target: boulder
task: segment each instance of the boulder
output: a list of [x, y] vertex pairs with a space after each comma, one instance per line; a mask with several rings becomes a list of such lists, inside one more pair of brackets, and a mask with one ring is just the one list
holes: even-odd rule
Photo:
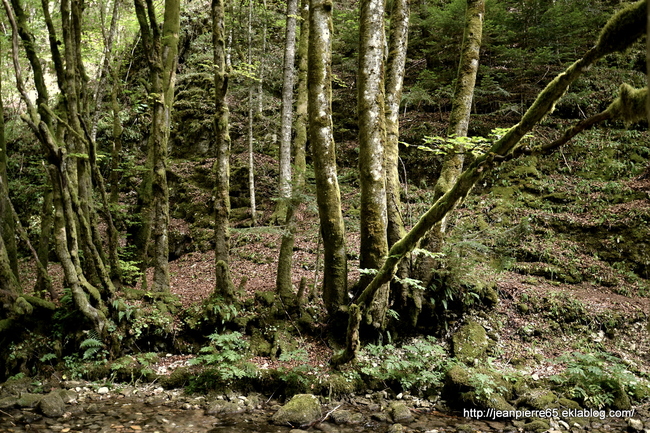
[[403, 402], [395, 401], [390, 403], [388, 410], [390, 416], [394, 423], [398, 424], [411, 422], [413, 420], [413, 416], [408, 406]]
[[483, 359], [488, 346], [488, 340], [485, 329], [476, 321], [470, 320], [465, 324], [452, 336], [453, 348], [453, 354], [458, 360], [472, 366], [476, 359]]
[[65, 407], [65, 403], [59, 392], [53, 391], [44, 396], [40, 401], [39, 406], [40, 412], [45, 416], [53, 418], [59, 417], [63, 415]]
[[317, 397], [311, 394], [299, 394], [294, 396], [291, 400], [279, 409], [272, 417], [272, 423], [276, 425], [289, 426], [299, 426], [308, 425], [317, 421], [321, 418], [321, 405]]

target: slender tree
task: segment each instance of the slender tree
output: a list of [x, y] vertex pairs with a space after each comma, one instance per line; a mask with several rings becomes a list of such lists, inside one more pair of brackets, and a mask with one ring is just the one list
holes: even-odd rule
[[[485, 9], [485, 0], [467, 0], [464, 35], [449, 123], [447, 131], [447, 135], [451, 137], [466, 137], [468, 132], [473, 96], [479, 65], [479, 58], [482, 36], [483, 20]], [[455, 183], [462, 171], [465, 158], [464, 149], [461, 144], [456, 144], [450, 152], [444, 158], [440, 176], [434, 187], [434, 201], [444, 195]], [[447, 216], [431, 229], [423, 241], [421, 246], [433, 252], [441, 252], [444, 244], [448, 218]], [[428, 255], [422, 255], [418, 260], [415, 278], [420, 279], [426, 288], [430, 285], [436, 266], [435, 259]]]
[[[0, 68], [0, 184], [2, 184], [2, 194], [0, 194], [0, 235], [4, 241], [4, 244], [12, 272], [18, 278], [18, 262], [17, 249], [15, 239], [15, 224], [9, 201], [8, 191], [7, 164], [7, 152], [5, 134], [4, 109], [2, 94], [2, 80], [3, 82], [2, 72], [5, 68]], [[0, 59], [3, 52], [2, 46], [0, 40]]]
[[298, 5], [298, 0], [289, 0], [287, 4], [285, 41], [281, 111], [281, 128], [279, 150], [279, 182], [278, 187], [279, 197], [272, 220], [274, 223], [283, 222], [286, 218], [287, 206], [291, 196], [291, 141], [293, 117], [293, 96], [296, 43], [296, 20]]
[[212, 24], [212, 34], [214, 65], [215, 105], [214, 125], [216, 156], [213, 171], [215, 179], [215, 263], [216, 267], [215, 294], [225, 299], [232, 299], [234, 295], [233, 286], [228, 268], [230, 260], [229, 225], [230, 207], [229, 188], [230, 166], [229, 167], [230, 149], [229, 120], [229, 110], [226, 99], [228, 90], [229, 70], [227, 63], [227, 54], [225, 24], [225, 8], [223, 0], [212, 0], [211, 6]]
[[316, 180], [317, 200], [324, 251], [324, 266], [323, 297], [324, 303], [331, 318], [339, 317], [341, 307], [346, 302], [347, 288], [347, 263], [344, 225], [341, 208], [341, 202], [336, 167], [336, 158], [331, 109], [331, 85], [332, 77], [331, 68], [332, 18], [332, 0], [310, 0], [309, 15], [308, 93], [309, 134]]
[[408, 0], [394, 0], [391, 5], [388, 54], [386, 65], [385, 92], [386, 139], [385, 148], [385, 159], [387, 206], [387, 231], [388, 245], [391, 246], [404, 236], [405, 231], [401, 211], [401, 186], [399, 178], [399, 110], [402, 94], [408, 39], [409, 9]]
[[[386, 141], [384, 87], [384, 50], [385, 40], [384, 17], [384, 0], [362, 0], [360, 4], [360, 27], [358, 79], [359, 153], [359, 171], [361, 195], [360, 248], [360, 269], [378, 269], [385, 259], [388, 250], [387, 233], [386, 185], [384, 166], [384, 146]], [[369, 313], [369, 319], [373, 327], [378, 330], [384, 330], [389, 298], [389, 288], [387, 284], [376, 292]]]
[[[249, 87], [248, 100], [249, 105], [248, 110], [248, 151], [249, 173], [248, 180], [250, 203], [252, 225], [257, 225], [257, 219], [256, 198], [255, 189], [254, 148], [253, 120], [254, 116], [254, 90], [253, 83], [252, 81]], [[249, 0], [248, 17], [248, 64], [252, 66], [252, 38], [253, 0]]]
[[278, 268], [276, 282], [277, 291], [282, 298], [285, 304], [290, 303], [293, 296], [291, 272], [294, 241], [295, 239], [296, 224], [294, 216], [297, 199], [291, 204], [292, 188], [294, 197], [299, 197], [299, 192], [291, 184], [291, 135], [293, 119], [293, 95], [296, 43], [296, 18], [298, 6], [298, 0], [288, 0], [287, 9], [283, 80], [283, 87], [281, 111], [280, 163], [279, 188], [280, 196], [275, 213], [275, 220], [284, 220], [285, 228], [282, 239], [278, 261]]
[[150, 191], [144, 190], [142, 194], [151, 194], [151, 205], [147, 212], [145, 225], [150, 227], [150, 232], [145, 234], [144, 239], [152, 238], [154, 250], [153, 254], [154, 276], [152, 289], [156, 292], [168, 292], [170, 287], [168, 258], [169, 254], [168, 239], [169, 209], [169, 194], [166, 174], [171, 112], [174, 94], [180, 25], [180, 0], [165, 0], [164, 19], [161, 32], [157, 19], [153, 0], [134, 0], [136, 13], [149, 66], [150, 76], [149, 96], [152, 100], [153, 110], [148, 156], [150, 171], [148, 175], [150, 180], [144, 182], [152, 187]]

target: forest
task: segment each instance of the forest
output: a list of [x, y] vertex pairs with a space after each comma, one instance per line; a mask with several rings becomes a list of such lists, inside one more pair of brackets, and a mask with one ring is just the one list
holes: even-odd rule
[[[305, 429], [327, 425], [360, 425], [343, 404], [351, 404], [387, 431], [640, 431], [650, 426], [649, 315], [650, 299], [650, 148], [647, 103], [647, 1], [597, 0], [340, 0], [185, 1], [175, 0], [2, 0], [0, 46], [0, 384], [0, 430], [27, 431], [33, 410], [48, 418], [63, 417], [64, 406], [51, 410], [49, 396], [70, 403], [57, 389], [114, 390], [127, 385], [222, 396], [217, 410], [209, 403], [205, 414], [241, 413], [241, 401], [281, 399], [271, 423]], [[457, 420], [434, 430], [412, 416], [436, 412]], [[496, 410], [506, 424], [462, 424], [468, 419], [493, 418]], [[592, 412], [563, 414], [567, 411], [609, 411], [609, 425]], [[309, 415], [315, 394], [327, 409]], [[295, 400], [298, 414], [284, 414]]]

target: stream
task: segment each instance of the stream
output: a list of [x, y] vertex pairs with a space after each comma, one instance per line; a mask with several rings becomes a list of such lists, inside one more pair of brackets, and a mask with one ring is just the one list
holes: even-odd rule
[[[218, 396], [210, 400], [202, 396], [188, 396], [177, 390], [168, 391], [152, 387], [146, 390], [129, 386], [119, 389], [76, 387], [77, 398], [65, 404], [62, 416], [43, 416], [37, 405], [33, 407], [1, 407], [0, 412], [0, 432], [44, 432], [68, 433], [74, 432], [107, 433], [219, 433], [296, 433], [304, 431], [270, 424], [271, 416], [281, 407], [277, 401], [267, 400], [260, 396]], [[331, 433], [388, 433], [411, 432], [439, 433], [448, 432], [519, 432], [543, 430], [530, 430], [529, 420], [500, 420], [488, 421], [465, 418], [461, 414], [449, 415], [426, 408], [412, 407], [413, 419], [401, 424], [390, 424], [383, 408], [374, 403], [366, 405], [364, 401], [372, 401], [365, 396], [332, 405], [323, 405], [323, 414], [335, 409], [325, 422], [303, 429]], [[582, 419], [570, 425], [565, 420], [555, 419], [547, 420], [551, 428], [544, 431], [555, 433], [566, 432], [597, 432], [645, 431], [631, 429], [626, 418], [605, 418]], [[639, 419], [650, 427], [646, 412]], [[348, 415], [345, 422], [341, 421], [343, 411]]]

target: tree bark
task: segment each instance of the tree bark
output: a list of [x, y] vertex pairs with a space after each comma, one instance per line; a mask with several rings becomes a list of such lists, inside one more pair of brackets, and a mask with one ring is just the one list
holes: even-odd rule
[[214, 294], [230, 301], [234, 296], [234, 288], [228, 268], [230, 261], [229, 251], [230, 247], [229, 221], [230, 211], [229, 186], [230, 169], [229, 162], [230, 155], [229, 110], [226, 98], [228, 90], [229, 70], [227, 63], [227, 54], [225, 24], [225, 8], [223, 0], [211, 0], [213, 50], [215, 70], [214, 74], [215, 96], [214, 132], [215, 136], [216, 160], [213, 167], [213, 171], [215, 179], [215, 228], [214, 232], [216, 277]]
[[287, 3], [285, 44], [283, 74], [283, 82], [281, 108], [281, 128], [279, 150], [279, 183], [278, 187], [279, 197], [272, 220], [273, 223], [284, 222], [286, 218], [288, 203], [291, 198], [291, 138], [293, 118], [293, 94], [296, 45], [296, 20], [298, 4], [298, 0], [289, 0]]
[[[5, 250], [13, 273], [18, 279], [18, 263], [17, 250], [15, 238], [15, 223], [9, 201], [9, 187], [7, 175], [7, 153], [5, 133], [4, 110], [2, 94], [2, 68], [0, 68], [0, 183], [2, 186], [2, 193], [0, 196], [0, 235], [4, 241]], [[4, 53], [0, 44], [0, 54]]]
[[402, 238], [405, 233], [404, 223], [401, 212], [401, 203], [400, 194], [402, 189], [399, 178], [399, 111], [402, 93], [408, 40], [409, 8], [408, 0], [394, 0], [390, 17], [389, 43], [386, 67], [385, 98], [386, 134], [385, 153], [384, 157], [385, 161], [387, 205], [387, 237], [389, 247]]
[[143, 44], [147, 53], [150, 71], [150, 85], [149, 94], [153, 101], [153, 111], [149, 153], [151, 168], [151, 217], [151, 235], [153, 243], [153, 259], [154, 273], [152, 290], [156, 292], [168, 292], [170, 288], [168, 236], [169, 214], [169, 195], [166, 176], [172, 103], [173, 103], [180, 27], [180, 0], [165, 0], [164, 19], [162, 26], [162, 36], [158, 26], [153, 1], [146, 0], [146, 7], [142, 0], [135, 0], [136, 12], [142, 35]]
[[[254, 106], [254, 95], [253, 88], [254, 82], [251, 82], [249, 89], [248, 96], [249, 107], [248, 108], [248, 157], [249, 167], [248, 180], [250, 203], [252, 226], [257, 225], [257, 213], [256, 206], [255, 183], [254, 156], [254, 141], [253, 128]], [[253, 5], [253, 0], [249, 0], [248, 19], [248, 64], [252, 66], [252, 27]]]
[[316, 180], [317, 200], [324, 250], [323, 300], [331, 319], [336, 318], [346, 301], [347, 291], [347, 263], [344, 225], [341, 208], [341, 202], [336, 169], [336, 159], [331, 108], [331, 82], [332, 0], [310, 0], [308, 75], [308, 97], [309, 133]]
[[308, 59], [309, 31], [309, 0], [301, 0], [301, 11], [300, 15], [301, 19], [300, 34], [297, 55], [298, 59], [298, 63], [296, 107], [296, 114], [294, 124], [295, 136], [293, 148], [294, 158], [294, 190], [302, 191], [304, 186], [306, 166], [306, 147], [308, 140], [308, 100], [307, 81]]
[[[387, 234], [386, 181], [384, 167], [384, 146], [386, 138], [385, 121], [384, 80], [384, 63], [383, 59], [385, 39], [384, 18], [384, 0], [362, 0], [360, 6], [360, 47], [358, 71], [359, 161], [359, 170], [361, 197], [360, 211], [362, 216], [360, 223], [360, 269], [378, 269], [385, 259], [388, 249]], [[377, 331], [383, 331], [385, 327], [385, 318], [388, 307], [389, 288], [387, 284], [378, 290], [366, 315], [366, 322]], [[369, 276], [361, 277], [361, 288], [367, 280]]]
[[[451, 137], [467, 137], [474, 91], [479, 64], [479, 58], [482, 35], [483, 20], [485, 9], [485, 0], [467, 0], [464, 37], [455, 88], [447, 134]], [[460, 145], [456, 145], [444, 158], [440, 176], [434, 187], [434, 200], [436, 200], [447, 192], [456, 181], [462, 172], [464, 160], [464, 148]], [[423, 247], [433, 252], [441, 252], [444, 244], [448, 218], [445, 217], [430, 230], [423, 242]], [[420, 279], [426, 288], [430, 285], [436, 266], [435, 259], [429, 256], [421, 256], [418, 261], [416, 278]]]

